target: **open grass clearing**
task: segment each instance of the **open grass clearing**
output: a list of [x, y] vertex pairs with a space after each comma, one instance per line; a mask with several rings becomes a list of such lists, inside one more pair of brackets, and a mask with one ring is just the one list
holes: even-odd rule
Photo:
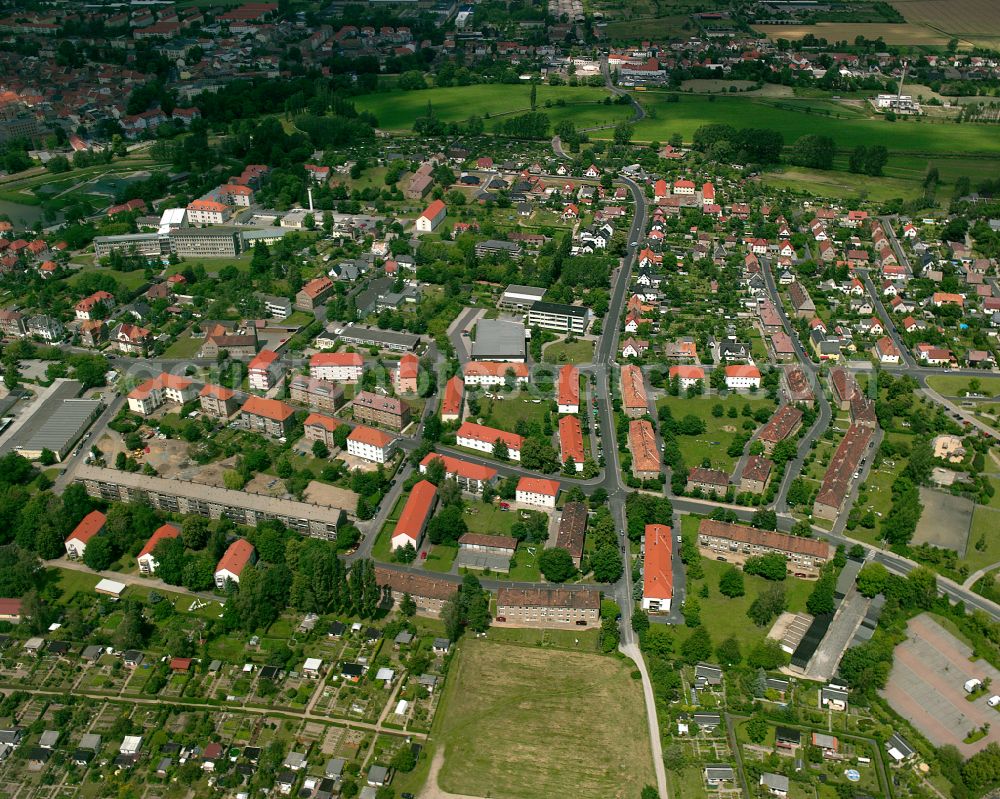
[[[678, 421], [691, 413], [706, 423], [706, 431], [698, 436], [678, 435], [678, 442], [688, 467], [701, 465], [706, 458], [711, 462], [713, 467], [729, 471], [735, 466], [736, 459], [727, 454], [727, 450], [733, 439], [744, 433], [743, 423], [747, 418], [754, 422], [754, 429], [760, 425], [751, 418], [741, 414], [747, 404], [753, 413], [760, 408], [774, 409], [774, 403], [763, 397], [751, 397], [744, 395], [730, 394], [724, 398], [717, 395], [692, 398], [667, 396], [657, 401], [657, 409], [665, 405], [670, 407], [673, 418]], [[714, 416], [711, 411], [718, 404], [725, 410], [721, 417]], [[728, 414], [730, 408], [736, 408], [737, 416], [733, 419]]]
[[502, 400], [488, 398], [484, 397], [480, 402], [480, 415], [485, 425], [513, 432], [518, 422], [522, 421], [528, 424], [535, 423], [541, 426], [546, 413], [549, 409], [549, 403], [543, 400], [539, 401], [533, 400], [524, 395], [517, 393], [505, 395]]
[[95, 574], [67, 569], [57, 568], [57, 585], [62, 590], [61, 602], [67, 603], [78, 593], [94, 593], [94, 588], [101, 578]]
[[195, 338], [191, 336], [190, 331], [187, 331], [168, 347], [164, 354], [165, 358], [193, 358], [199, 350], [204, 342], [204, 338]]
[[986, 376], [973, 378], [961, 376], [935, 375], [927, 378], [927, 384], [938, 393], [948, 397], [964, 397], [966, 393], [972, 391], [970, 384], [972, 380], [978, 381], [979, 387], [976, 393], [992, 398], [1000, 395], [1000, 377], [992, 377]]
[[464, 517], [469, 531], [472, 532], [496, 535], [509, 535], [512, 525], [518, 520], [518, 511], [503, 511], [497, 505], [480, 502], [469, 502]]
[[[770, 626], [758, 627], [747, 617], [747, 611], [756, 597], [772, 585], [779, 584], [785, 589], [786, 609], [792, 612], [804, 611], [806, 601], [815, 583], [811, 581], [788, 577], [780, 583], [773, 583], [758, 576], [744, 574], [745, 596], [730, 598], [719, 593], [718, 587], [721, 576], [732, 565], [702, 557], [701, 561], [705, 575], [702, 579], [689, 581], [686, 597], [697, 597], [701, 607], [700, 616], [702, 623], [708, 630], [715, 645], [732, 636], [737, 639], [744, 654], [753, 646], [765, 638]], [[678, 628], [678, 637], [684, 640], [691, 634], [691, 628]], [[697, 595], [703, 584], [709, 587], [709, 597], [705, 598]]]
[[71, 285], [75, 285], [81, 281], [84, 275], [94, 272], [99, 272], [111, 277], [128, 292], [136, 291], [147, 282], [144, 271], [140, 269], [124, 272], [108, 269], [94, 265], [88, 267], [84, 267], [73, 274], [66, 281]]
[[543, 351], [543, 359], [545, 363], [558, 364], [570, 363], [575, 364], [587, 364], [593, 362], [594, 342], [589, 340], [578, 340], [570, 343], [563, 341], [550, 343]]
[[[969, 567], [970, 573], [991, 565], [995, 563], [1000, 563], [1000, 537], [997, 533], [1000, 528], [1000, 510], [991, 507], [977, 506], [974, 511], [965, 555], [961, 562]], [[976, 548], [980, 541], [983, 549]]]
[[922, 189], [921, 182], [891, 177], [869, 178], [862, 182], [858, 181], [857, 176], [846, 172], [809, 169], [797, 167], [786, 167], [764, 174], [761, 178], [761, 182], [773, 188], [804, 192], [820, 197], [839, 199], [851, 199], [883, 201], [896, 198], [912, 199], [921, 195]]
[[423, 565], [426, 570], [442, 573], [447, 573], [451, 571], [459, 547], [441, 544], [436, 544], [432, 549], [425, 560], [423, 561]]
[[568, 787], [578, 799], [637, 796], [643, 785], [653, 783], [651, 752], [640, 684], [629, 677], [629, 666], [617, 659], [590, 654], [466, 640], [451, 668], [436, 728], [445, 758], [438, 779], [440, 788], [449, 792], [514, 799], [545, 799], [566, 794]]

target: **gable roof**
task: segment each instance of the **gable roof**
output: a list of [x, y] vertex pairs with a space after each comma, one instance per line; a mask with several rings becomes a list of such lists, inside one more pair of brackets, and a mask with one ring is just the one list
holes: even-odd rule
[[102, 530], [106, 522], [106, 517], [104, 513], [94, 510], [86, 515], [67, 538], [66, 541], [76, 540], [86, 544], [98, 533]]
[[225, 570], [232, 574], [239, 576], [250, 561], [254, 553], [254, 549], [250, 542], [245, 539], [240, 538], [232, 542], [218, 563], [216, 573]]

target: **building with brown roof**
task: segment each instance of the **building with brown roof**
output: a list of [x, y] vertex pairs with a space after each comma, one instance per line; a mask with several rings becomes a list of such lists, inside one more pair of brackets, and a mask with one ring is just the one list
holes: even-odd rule
[[294, 376], [289, 383], [289, 397], [293, 402], [324, 411], [336, 412], [344, 403], [344, 390], [342, 386], [330, 381], [299, 374]]
[[564, 586], [560, 587], [534, 588], [503, 587], [498, 590], [496, 623], [548, 628], [585, 627], [599, 625], [600, 592], [592, 588]]
[[808, 319], [814, 316], [816, 310], [815, 305], [808, 291], [798, 280], [789, 285], [788, 290], [790, 300], [796, 317]]
[[257, 353], [259, 346], [256, 330], [252, 325], [242, 332], [237, 332], [220, 323], [214, 323], [207, 328], [204, 342], [199, 351], [199, 357], [206, 358], [217, 358], [220, 352], [225, 352], [229, 357], [234, 359], [253, 358]]
[[807, 407], [812, 407], [815, 401], [815, 394], [810, 386], [808, 377], [800, 366], [796, 365], [785, 369], [784, 378], [790, 402], [797, 404], [801, 403]]
[[824, 541], [708, 519], [702, 519], [699, 526], [698, 541], [701, 554], [713, 560], [720, 560], [742, 566], [749, 557], [778, 553], [788, 558], [788, 572], [808, 577], [817, 577], [821, 568], [832, 556], [832, 547]]
[[396, 397], [391, 397], [367, 391], [362, 391], [357, 393], [351, 406], [355, 420], [388, 428], [399, 432], [410, 423], [410, 410], [408, 405], [402, 400]]
[[789, 404], [785, 404], [778, 409], [761, 429], [758, 435], [758, 439], [762, 444], [765, 454], [770, 454], [778, 443], [793, 436], [800, 428], [802, 424], [803, 412], [798, 408]]
[[203, 413], [219, 418], [227, 418], [237, 411], [239, 404], [235, 392], [225, 387], [211, 384], [206, 384], [199, 393], [200, 406]]
[[701, 467], [695, 467], [690, 469], [686, 487], [688, 491], [699, 489], [707, 494], [715, 493], [723, 496], [727, 491], [729, 486], [729, 475], [719, 470]]
[[375, 569], [376, 582], [379, 587], [389, 589], [389, 593], [394, 603], [400, 601], [404, 595], [409, 595], [415, 602], [419, 613], [435, 616], [439, 615], [443, 604], [455, 597], [459, 586], [457, 582], [416, 572], [396, 570], [376, 564]]
[[294, 423], [294, 409], [285, 403], [278, 400], [250, 396], [240, 410], [239, 422], [245, 429], [263, 433], [273, 438], [287, 437]]
[[862, 396], [861, 391], [854, 377], [843, 367], [836, 367], [830, 371], [830, 379], [835, 403], [840, 410], [849, 410], [852, 400], [857, 396]]
[[762, 494], [770, 477], [773, 466], [773, 462], [769, 459], [754, 455], [749, 455], [740, 476], [740, 491]]
[[517, 545], [517, 539], [511, 536], [507, 536], [477, 533], [465, 533], [458, 539], [459, 551], [456, 557], [456, 564], [465, 569], [483, 570], [488, 569], [495, 572], [508, 573], [511, 561], [514, 557]]
[[564, 549], [571, 555], [576, 566], [580, 567], [584, 550], [588, 514], [586, 506], [580, 502], [567, 502], [562, 511], [557, 534], [556, 547]]
[[652, 424], [646, 419], [635, 419], [630, 421], [628, 434], [629, 448], [632, 455], [632, 474], [639, 480], [657, 479], [661, 473], [661, 458]]
[[649, 412], [647, 395], [642, 372], [638, 366], [631, 364], [621, 367], [621, 388], [624, 410], [626, 415], [632, 418], [640, 418]]
[[334, 439], [334, 432], [342, 423], [330, 417], [317, 413], [312, 413], [304, 420], [304, 438], [308, 441], [322, 441], [327, 448], [331, 449], [335, 446]]
[[307, 311], [312, 311], [328, 299], [334, 290], [334, 284], [330, 278], [324, 275], [307, 282], [296, 295], [295, 308]]
[[868, 456], [874, 434], [874, 428], [866, 425], [852, 423], [830, 461], [819, 492], [814, 503], [813, 512], [816, 517], [834, 521], [841, 512], [850, 493], [854, 477], [861, 465], [862, 459]]

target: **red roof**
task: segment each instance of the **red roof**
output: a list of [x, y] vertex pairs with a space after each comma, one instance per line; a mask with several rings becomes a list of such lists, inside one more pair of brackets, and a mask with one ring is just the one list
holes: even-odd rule
[[541, 494], [554, 497], [558, 495], [560, 489], [560, 485], [558, 481], [541, 478], [529, 477], [521, 477], [517, 485], [516, 490], [522, 492]]
[[562, 461], [565, 461], [572, 456], [575, 464], [582, 464], [585, 459], [582, 431], [579, 419], [572, 415], [563, 415], [559, 421], [559, 435]]
[[200, 392], [199, 396], [204, 397], [211, 396], [223, 401], [230, 399], [235, 396], [235, 392], [227, 388], [221, 386], [210, 384], [206, 384]]
[[331, 433], [341, 424], [338, 421], [330, 417], [316, 413], [312, 413], [305, 419], [304, 426], [309, 427], [314, 425], [321, 426]]
[[22, 600], [15, 598], [0, 598], [0, 616], [18, 616], [21, 614], [22, 606]]
[[66, 540], [67, 541], [76, 540], [86, 544], [91, 538], [102, 530], [106, 522], [106, 516], [102, 512], [94, 510], [85, 516]]
[[291, 417], [294, 413], [294, 409], [290, 406], [278, 400], [261, 398], [262, 397], [250, 396], [242, 407], [241, 411], [257, 416], [265, 417], [277, 421], [284, 421]]
[[164, 524], [155, 531], [149, 539], [137, 557], [141, 558], [152, 553], [159, 541], [169, 539], [176, 538], [181, 535], [181, 530], [172, 524]]
[[737, 377], [760, 378], [761, 374], [759, 370], [756, 366], [748, 365], [733, 365], [725, 367], [726, 377]]
[[310, 368], [329, 366], [363, 366], [363, 358], [360, 353], [354, 352], [339, 352], [335, 353], [317, 353], [312, 356], [310, 360]]
[[446, 384], [443, 402], [441, 411], [442, 415], [453, 415], [457, 416], [460, 412], [464, 391], [464, 384], [461, 378], [454, 375]]
[[558, 396], [558, 405], [579, 405], [579, 370], [571, 364], [567, 364], [561, 368], [559, 373]]
[[240, 538], [232, 542], [220, 560], [216, 569], [216, 573], [225, 570], [234, 575], [239, 576], [250, 561], [254, 553], [254, 549], [250, 542], [245, 539]]
[[698, 366], [684, 365], [676, 365], [669, 368], [669, 378], [679, 377], [681, 379], [686, 379], [703, 380], [705, 376], [704, 369]]
[[645, 556], [643, 580], [643, 597], [665, 600], [673, 597], [672, 564], [672, 532], [669, 526], [657, 524], [650, 524], [645, 527]]
[[435, 200], [430, 203], [421, 215], [423, 217], [429, 219], [433, 219], [438, 215], [446, 210], [445, 204], [440, 200]]
[[392, 437], [383, 431], [370, 427], [359, 425], [349, 434], [348, 440], [355, 441], [377, 447], [384, 448], [393, 441]]
[[394, 530], [393, 538], [399, 535], [405, 535], [416, 543], [431, 512], [436, 498], [436, 487], [431, 483], [425, 480], [421, 480], [413, 487]]
[[333, 285], [332, 281], [326, 276], [322, 276], [312, 280], [308, 283], [304, 285], [301, 291], [311, 298], [315, 298], [328, 289]]
[[434, 459], [439, 459], [443, 462], [446, 475], [456, 475], [471, 480], [487, 481], [493, 479], [497, 474], [497, 470], [489, 467], [439, 453], [429, 453], [421, 462], [421, 466], [426, 468]]
[[419, 363], [419, 359], [415, 354], [409, 353], [401, 358], [398, 368], [399, 379], [414, 379], [418, 377]]
[[193, 661], [192, 658], [186, 658], [176, 657], [171, 659], [169, 666], [172, 671], [188, 671], [190, 668]]
[[465, 376], [480, 377], [484, 376], [505, 377], [508, 369], [512, 371], [516, 379], [528, 377], [528, 364], [520, 363], [497, 362], [489, 361], [471, 361], [464, 365], [463, 372]]
[[274, 361], [278, 360], [279, 356], [276, 352], [266, 349], [262, 349], [249, 363], [248, 368], [250, 371], [259, 370], [266, 370]]
[[464, 422], [456, 432], [456, 438], [469, 438], [492, 444], [498, 439], [503, 440], [510, 450], [519, 451], [523, 444], [523, 437], [517, 434], [494, 428], [470, 422]]

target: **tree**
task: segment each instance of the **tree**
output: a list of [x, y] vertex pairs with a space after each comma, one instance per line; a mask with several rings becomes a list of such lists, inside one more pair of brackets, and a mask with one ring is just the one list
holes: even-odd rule
[[629, 144], [632, 138], [634, 131], [633, 127], [630, 123], [622, 121], [615, 126], [613, 135], [615, 144], [624, 146]]
[[686, 626], [694, 628], [701, 625], [700, 612], [700, 603], [697, 597], [690, 595], [683, 607], [683, 614]]
[[781, 648], [780, 642], [772, 639], [765, 639], [756, 643], [747, 655], [747, 665], [753, 668], [772, 670], [786, 663], [786, 655]]
[[748, 609], [747, 616], [758, 626], [765, 626], [775, 617], [784, 612], [786, 605], [785, 591], [781, 585], [772, 585], [756, 597]]
[[592, 552], [590, 563], [594, 575], [594, 579], [603, 583], [614, 583], [620, 578], [623, 568], [622, 558], [617, 547], [612, 544], [603, 544]]
[[775, 511], [772, 509], [759, 508], [754, 514], [751, 521], [752, 526], [759, 529], [771, 530], [773, 531], [777, 529], [777, 516]]
[[316, 440], [313, 444], [312, 449], [312, 453], [316, 458], [323, 459], [327, 459], [330, 453], [328, 448], [324, 441], [320, 440]]
[[783, 581], [787, 575], [787, 561], [784, 555], [773, 552], [760, 556], [753, 556], [746, 559], [743, 569], [746, 574], [762, 576], [766, 579], [774, 581]]
[[502, 461], [507, 461], [510, 459], [509, 448], [505, 441], [501, 438], [497, 438], [493, 445], [492, 452], [493, 456]]
[[412, 543], [408, 542], [403, 546], [398, 548], [393, 552], [394, 557], [398, 562], [406, 564], [412, 563], [416, 559], [417, 553]]
[[890, 576], [886, 567], [880, 563], [874, 562], [870, 562], [865, 564], [860, 570], [856, 579], [858, 589], [861, 594], [866, 597], [871, 598], [883, 592]]
[[697, 627], [681, 646], [681, 655], [686, 663], [692, 664], [709, 659], [711, 657], [713, 649], [710, 635], [708, 631], [705, 627]]
[[113, 638], [116, 648], [120, 650], [143, 648], [148, 633], [148, 626], [143, 616], [141, 603], [134, 601], [128, 601], [125, 606], [123, 616], [116, 628]]
[[833, 571], [828, 569], [821, 574], [807, 600], [807, 609], [812, 615], [817, 615], [833, 613], [835, 609], [835, 602], [834, 595], [836, 582]]
[[734, 666], [739, 665], [742, 661], [742, 655], [738, 640], [734, 637], [730, 636], [719, 644], [716, 648], [716, 655], [720, 662], [726, 665]]
[[559, 547], [545, 548], [539, 557], [538, 563], [540, 571], [548, 582], [563, 583], [576, 573], [576, 568], [571, 555], [567, 550]]
[[800, 137], [793, 145], [790, 160], [795, 165], [824, 170], [831, 169], [836, 151], [836, 145], [831, 137], [819, 135], [808, 135]]
[[157, 564], [156, 575], [166, 583], [172, 585], [181, 585], [183, 581], [184, 569], [187, 562], [185, 551], [185, 545], [182, 538], [164, 538], [157, 542], [152, 554]]
[[450, 504], [443, 507], [429, 522], [427, 528], [427, 534], [430, 541], [435, 544], [454, 544], [468, 529], [463, 509], [461, 504]]
[[56, 456], [54, 452], [47, 448], [42, 448], [39, 458], [40, 464], [44, 466], [50, 466], [56, 463]]
[[401, 615], [408, 618], [414, 616], [417, 610], [416, 604], [411, 595], [406, 592], [400, 601], [399, 608]]
[[719, 586], [719, 591], [725, 596], [732, 598], [743, 596], [745, 592], [744, 578], [743, 573], [734, 566], [729, 566], [723, 573], [720, 579]]
[[760, 744], [766, 739], [769, 727], [767, 720], [761, 714], [755, 714], [746, 722], [746, 731], [748, 736], [753, 743]]
[[87, 543], [83, 558], [84, 563], [90, 568], [96, 571], [106, 570], [116, 559], [118, 554], [110, 538], [105, 535], [96, 535]]

